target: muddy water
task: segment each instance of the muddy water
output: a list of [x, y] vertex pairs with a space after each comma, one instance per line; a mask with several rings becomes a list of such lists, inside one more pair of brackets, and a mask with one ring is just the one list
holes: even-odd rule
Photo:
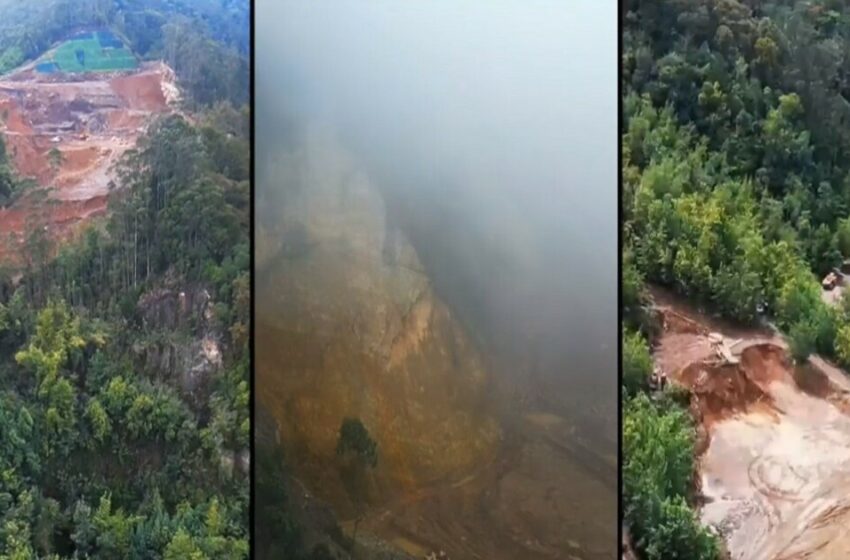
[[[726, 329], [713, 323], [712, 330], [741, 341], [733, 347], [740, 364], [720, 364], [707, 348], [704, 332], [684, 333], [674, 327], [663, 333], [657, 356], [672, 366], [674, 348], [699, 348], [689, 363], [673, 373], [674, 380], [692, 388], [709, 441], [698, 463], [701, 489], [706, 501], [700, 513], [703, 523], [716, 527], [723, 536], [732, 559], [739, 560], [841, 559], [850, 557], [850, 423], [846, 396], [850, 386], [845, 373], [817, 356], [804, 367], [793, 366], [782, 343], [765, 339], [765, 332]], [[699, 321], [693, 310], [667, 299], [666, 308]]]

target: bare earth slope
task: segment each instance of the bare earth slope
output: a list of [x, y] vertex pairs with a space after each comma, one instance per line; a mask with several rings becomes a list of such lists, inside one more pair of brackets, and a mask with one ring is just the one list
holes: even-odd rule
[[305, 476], [326, 493], [340, 492], [337, 473], [326, 471], [334, 456], [338, 429], [344, 416], [359, 416], [378, 441], [381, 459], [378, 471], [378, 494], [411, 488], [468, 467], [492, 453], [498, 432], [494, 421], [482, 407], [487, 378], [480, 358], [444, 304], [436, 297], [412, 247], [399, 232], [391, 232], [385, 225], [383, 202], [376, 189], [342, 155], [325, 152], [320, 144], [313, 144], [287, 180], [300, 183], [304, 188], [284, 209], [272, 231], [262, 230], [258, 246], [277, 245], [270, 263], [258, 255], [258, 307], [257, 384], [264, 389], [259, 396], [279, 422], [284, 441], [301, 449], [294, 457], [314, 463]]
[[[782, 340], [765, 332], [735, 330], [716, 324], [711, 325], [687, 307], [668, 302], [660, 307], [666, 326], [656, 353], [657, 362], [671, 374], [675, 382], [691, 390], [694, 415], [700, 420], [703, 441], [698, 468], [705, 504], [700, 512], [703, 523], [716, 527], [724, 538], [731, 557], [736, 560], [780, 560], [803, 559], [826, 560], [850, 558], [850, 405], [850, 384], [845, 373], [815, 356], [804, 368], [793, 365]], [[711, 332], [724, 336], [721, 343]]]
[[[105, 212], [111, 176], [110, 168], [127, 149], [132, 147], [152, 117], [169, 109], [178, 99], [173, 72], [164, 63], [146, 63], [134, 72], [87, 74], [40, 74], [27, 67], [0, 79], [0, 131], [4, 136], [9, 154], [16, 170], [21, 176], [34, 179], [41, 187], [51, 187], [48, 204], [41, 203], [36, 192], [25, 193], [6, 209], [0, 209], [0, 259], [15, 259], [28, 227], [46, 227], [52, 238], [64, 239], [73, 234], [84, 221]], [[49, 155], [54, 148], [62, 155], [57, 161]]]

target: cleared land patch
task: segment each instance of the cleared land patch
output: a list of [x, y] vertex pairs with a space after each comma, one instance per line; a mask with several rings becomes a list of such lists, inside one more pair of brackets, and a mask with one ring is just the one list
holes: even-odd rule
[[121, 40], [109, 31], [97, 31], [81, 33], [62, 43], [55, 49], [38, 61], [35, 68], [39, 73], [49, 73], [60, 72], [71, 73], [130, 70], [138, 67], [138, 61]]
[[[169, 111], [179, 97], [172, 70], [163, 62], [144, 63], [137, 71], [114, 74], [91, 73], [83, 76], [65, 73], [51, 74], [40, 73], [27, 66], [0, 79], [0, 130], [15, 170], [20, 176], [34, 180], [38, 188], [23, 193], [8, 206], [0, 209], [0, 263], [7, 265], [19, 264], [27, 234], [40, 222], [53, 240], [62, 241], [72, 238], [84, 223], [106, 212], [113, 166], [156, 116]], [[43, 200], [44, 188], [50, 188], [48, 200]]]

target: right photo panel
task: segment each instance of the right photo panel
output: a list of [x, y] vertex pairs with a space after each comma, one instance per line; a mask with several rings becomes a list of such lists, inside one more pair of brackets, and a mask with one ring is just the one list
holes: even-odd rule
[[259, 559], [456, 560], [609, 560], [617, 556], [617, 453], [619, 389], [617, 379], [617, 11], [615, 2], [581, 1], [286, 1], [256, 1], [255, 444], [255, 557]]
[[846, 295], [850, 260], [850, 25], [845, 2], [776, 0], [625, 1], [621, 12], [622, 300], [622, 497], [624, 558], [656, 559], [737, 560], [837, 559], [850, 557], [850, 302]]

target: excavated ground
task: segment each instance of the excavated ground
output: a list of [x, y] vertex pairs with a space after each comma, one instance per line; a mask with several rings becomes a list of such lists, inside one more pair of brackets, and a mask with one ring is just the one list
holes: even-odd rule
[[[34, 180], [41, 189], [32, 189], [22, 194], [8, 207], [0, 210], [0, 261], [16, 263], [20, 261], [20, 249], [28, 229], [37, 227], [44, 228], [53, 239], [64, 240], [72, 236], [82, 223], [106, 212], [112, 166], [135, 142], [153, 116], [169, 110], [179, 98], [173, 72], [165, 63], [146, 63], [138, 71], [118, 73], [80, 74], [38, 74], [28, 66], [0, 80], [0, 129], [5, 139], [7, 151], [18, 174]], [[61, 155], [58, 161], [49, 156], [54, 147]], [[49, 189], [46, 198], [43, 191]]]
[[699, 460], [698, 468], [704, 504], [700, 513], [704, 523], [717, 528], [725, 540], [731, 558], [738, 560], [788, 560], [802, 558], [825, 560], [850, 557], [850, 415], [850, 382], [844, 372], [815, 355], [803, 368], [793, 365], [783, 341], [769, 332], [734, 328], [709, 318], [670, 297], [661, 297], [659, 308], [665, 324], [654, 354], [659, 365], [667, 371], [674, 383], [691, 390], [692, 410], [700, 425]]

